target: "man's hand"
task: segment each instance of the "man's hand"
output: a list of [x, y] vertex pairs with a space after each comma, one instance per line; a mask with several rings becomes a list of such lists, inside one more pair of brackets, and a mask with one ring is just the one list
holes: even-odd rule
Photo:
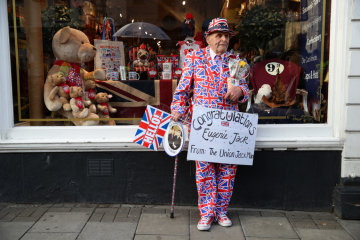
[[172, 113], [171, 111], [172, 120], [176, 122], [181, 118], [182, 114], [179, 113], [175, 111], [173, 111]]
[[225, 94], [225, 99], [227, 99], [235, 102], [239, 100], [239, 98], [243, 96], [244, 95], [242, 89], [242, 88], [235, 86], [231, 86], [233, 87], [228, 88], [228, 91], [226, 95]]

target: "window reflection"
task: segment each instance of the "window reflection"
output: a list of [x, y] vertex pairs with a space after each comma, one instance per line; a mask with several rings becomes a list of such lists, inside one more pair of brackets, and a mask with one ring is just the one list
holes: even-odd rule
[[[182, 61], [187, 52], [207, 46], [203, 35], [210, 20], [215, 17], [225, 17], [238, 34], [230, 40], [229, 51], [246, 59], [251, 66], [248, 81], [251, 91], [249, 102], [240, 106], [240, 110], [259, 114], [260, 123], [268, 124], [295, 123], [326, 123], [328, 58], [329, 42], [329, 20], [330, 16], [329, 1], [291, 0], [251, 0], [163, 1], [159, 0], [107, 1], [94, 0], [90, 1], [77, 0], [63, 1], [8, 0], [9, 26], [10, 34], [15, 122], [16, 126], [38, 125], [52, 126], [87, 125], [117, 125], [138, 124], [145, 109], [148, 104], [169, 112], [173, 92], [181, 75]], [[82, 32], [87, 39], [72, 40], [95, 46], [97, 50], [92, 58], [91, 54], [81, 61], [70, 57], [69, 61], [56, 58], [57, 54], [52, 45], [53, 38], [58, 31], [67, 26]], [[57, 107], [51, 108], [45, 103], [51, 92], [53, 98], [61, 99]], [[107, 102], [97, 102], [96, 93], [107, 93]], [[81, 87], [83, 96], [70, 95], [70, 87], [74, 93], [74, 87]], [[50, 76], [61, 81], [53, 85], [46, 84]], [[53, 75], [60, 70], [66, 75], [62, 76]], [[104, 75], [95, 69], [105, 69]], [[43, 92], [46, 87], [52, 88], [47, 92]], [[52, 71], [54, 65], [58, 66], [56, 71]], [[74, 54], [75, 50], [67, 53]]]

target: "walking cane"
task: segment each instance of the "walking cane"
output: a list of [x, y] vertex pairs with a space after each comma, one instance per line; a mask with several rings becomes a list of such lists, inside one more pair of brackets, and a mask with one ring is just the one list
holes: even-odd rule
[[170, 215], [170, 218], [174, 218], [174, 207], [175, 193], [176, 181], [177, 171], [178, 159], [178, 155], [175, 156], [174, 171], [173, 182], [172, 199]]

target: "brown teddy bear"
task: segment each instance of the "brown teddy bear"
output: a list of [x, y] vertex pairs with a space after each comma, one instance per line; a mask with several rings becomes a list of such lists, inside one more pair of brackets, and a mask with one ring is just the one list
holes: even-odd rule
[[61, 102], [63, 107], [64, 111], [70, 111], [71, 109], [70, 105], [68, 101], [69, 95], [69, 87], [66, 83], [65, 77], [64, 77], [63, 73], [59, 72], [49, 76], [49, 85], [53, 87], [49, 95], [49, 99], [55, 102]]
[[[109, 104], [109, 100], [112, 96], [112, 95], [102, 92], [98, 93], [97, 93], [95, 97], [95, 101], [99, 104], [97, 104], [97, 108], [98, 114], [100, 118], [110, 118], [109, 114], [111, 113], [115, 113], [118, 111]], [[102, 121], [102, 123], [104, 123], [110, 125], [115, 125], [115, 121], [111, 120]]]
[[86, 80], [84, 86], [85, 84], [84, 102], [85, 106], [89, 107], [89, 111], [92, 113], [96, 113], [96, 107], [94, 103], [95, 102], [96, 90], [95, 92], [96, 87], [96, 84], [94, 80]]
[[82, 98], [83, 94], [83, 89], [80, 87], [70, 87], [70, 104], [72, 111], [73, 116], [76, 118], [85, 118], [88, 116], [89, 110], [89, 109], [85, 107], [84, 102]]
[[[54, 86], [52, 76], [59, 73], [63, 74], [66, 84], [71, 87], [80, 87], [84, 90], [84, 81], [97, 79], [100, 80], [105, 80], [105, 71], [102, 69], [97, 69], [92, 72], [88, 72], [80, 67], [81, 63], [92, 61], [95, 57], [96, 49], [93, 45], [91, 45], [87, 36], [81, 31], [68, 27], [64, 27], [57, 32], [53, 37], [52, 46], [53, 52], [56, 60], [48, 73], [44, 87], [44, 101], [47, 108], [50, 111], [59, 113], [67, 118], [73, 119], [74, 117], [71, 111], [66, 111], [62, 109], [63, 103], [62, 99], [59, 97], [55, 97], [54, 90], [53, 91]], [[83, 121], [74, 121], [72, 122], [76, 125], [97, 125], [99, 122], [95, 120]], [[89, 113], [87, 118], [96, 119], [99, 117], [94, 113]]]

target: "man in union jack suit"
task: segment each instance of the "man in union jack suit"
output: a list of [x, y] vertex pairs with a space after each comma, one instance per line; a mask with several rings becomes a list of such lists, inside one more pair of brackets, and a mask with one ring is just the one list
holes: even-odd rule
[[[208, 47], [193, 51], [186, 56], [180, 81], [174, 94], [171, 109], [174, 121], [184, 118], [188, 109], [188, 105], [199, 105], [212, 108], [238, 111], [238, 102], [245, 102], [248, 98], [248, 87], [245, 78], [240, 80], [239, 86], [227, 88], [227, 79], [229, 76], [229, 68], [228, 64], [229, 58], [238, 58], [238, 56], [230, 55], [227, 51], [230, 36], [234, 34], [228, 27], [227, 20], [222, 18], [215, 18], [210, 23], [206, 35], [206, 39]], [[213, 163], [202, 161], [196, 161], [196, 181], [198, 193], [198, 204], [201, 218], [197, 226], [198, 230], [209, 230], [213, 221], [217, 221], [220, 226], [230, 227], [233, 224], [227, 215], [228, 206], [232, 195], [237, 165]]]

